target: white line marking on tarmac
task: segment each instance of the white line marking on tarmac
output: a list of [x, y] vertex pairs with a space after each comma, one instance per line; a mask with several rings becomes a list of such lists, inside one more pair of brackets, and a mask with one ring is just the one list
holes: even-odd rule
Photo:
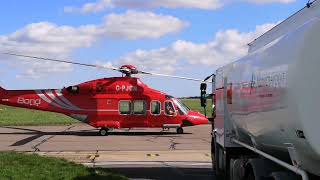
[[136, 168], [155, 167], [184, 168], [210, 168], [212, 167], [212, 163], [210, 162], [173, 162], [163, 161], [143, 162], [138, 161], [136, 162], [115, 162], [109, 161], [109, 162], [89, 163], [81, 163], [84, 165], [88, 167], [92, 167], [109, 168]]

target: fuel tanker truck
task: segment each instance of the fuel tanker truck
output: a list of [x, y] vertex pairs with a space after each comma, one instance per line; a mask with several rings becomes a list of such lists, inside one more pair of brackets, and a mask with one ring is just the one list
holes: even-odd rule
[[[267, 180], [320, 179], [320, 0], [307, 3], [307, 6], [249, 44], [249, 51], [246, 56], [234, 62], [217, 69], [212, 76], [213, 92], [212, 148], [213, 166], [217, 175], [222, 179], [240, 180], [244, 179], [255, 180]], [[201, 100], [203, 107], [206, 103], [206, 84], [201, 84]]]

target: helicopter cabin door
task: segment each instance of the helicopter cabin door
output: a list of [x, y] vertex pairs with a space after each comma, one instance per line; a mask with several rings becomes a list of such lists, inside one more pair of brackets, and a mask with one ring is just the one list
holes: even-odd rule
[[175, 127], [179, 127], [180, 125], [180, 124], [177, 120], [176, 115], [177, 117], [177, 111], [172, 100], [166, 100], [163, 105], [164, 106], [163, 110], [164, 108], [164, 116], [165, 121], [163, 122], [164, 124], [164, 126]]
[[142, 127], [148, 127], [147, 108], [147, 106], [146, 101], [142, 100], [135, 100], [131, 101], [127, 100], [129, 101], [120, 101], [119, 104], [119, 109], [121, 116], [122, 114], [123, 122], [122, 120], [123, 127], [127, 128]]
[[149, 117], [150, 115], [149, 122], [149, 127], [158, 127], [162, 128], [163, 126], [163, 122], [162, 109], [161, 107], [162, 103], [160, 101], [156, 100], [152, 100], [150, 103], [150, 112]]

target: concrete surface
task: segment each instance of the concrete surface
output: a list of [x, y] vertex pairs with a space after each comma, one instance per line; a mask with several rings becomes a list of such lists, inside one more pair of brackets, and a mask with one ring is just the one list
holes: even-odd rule
[[58, 157], [66, 159], [92, 167], [108, 168], [125, 175], [133, 179], [168, 179], [169, 176], [175, 179], [212, 179], [210, 147], [210, 143], [211, 139], [210, 134], [211, 126], [207, 125], [184, 128], [185, 134], [180, 135], [176, 134], [175, 129], [168, 131], [162, 131], [162, 129], [145, 129], [141, 128], [130, 130], [116, 130], [109, 132], [109, 135], [103, 137], [98, 135], [98, 130], [82, 123], [68, 126], [44, 126], [22, 127], [14, 127], [8, 126], [4, 127], [0, 127], [0, 151], [15, 151], [32, 153], [36, 153], [40, 155]]
[[52, 126], [18, 127], [0, 127], [0, 151], [33, 151], [54, 152], [67, 151], [71, 152], [90, 151], [160, 151], [183, 150], [194, 150], [192, 151], [204, 150], [209, 152], [210, 148], [210, 125], [197, 126], [185, 128], [185, 134], [180, 135], [176, 134], [174, 129], [168, 132], [162, 132], [161, 129], [134, 129], [129, 131], [123, 130], [116, 130], [109, 133], [109, 136], [102, 137], [97, 134], [98, 130], [87, 125], [81, 124], [75, 124], [77, 125], [65, 126]]

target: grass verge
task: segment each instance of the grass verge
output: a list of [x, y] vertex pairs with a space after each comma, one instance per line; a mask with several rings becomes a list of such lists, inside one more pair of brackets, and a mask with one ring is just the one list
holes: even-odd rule
[[66, 160], [48, 157], [43, 157], [38, 155], [32, 154], [26, 154], [11, 152], [4, 152], [0, 154], [0, 179], [3, 180], [45, 180], [88, 180], [95, 179], [122, 180], [126, 180], [127, 178], [123, 176], [115, 174], [106, 170], [95, 169], [91, 169], [81, 165], [66, 161]]
[[0, 106], [0, 126], [13, 126], [34, 125], [67, 125], [72, 124], [78, 122], [78, 121], [64, 115], [55, 113], [41, 111], [31, 110], [20, 108], [12, 107], [1, 105]]
[[[202, 106], [201, 108], [200, 99], [181, 99], [181, 101], [191, 109], [191, 110], [201, 112], [203, 115], [204, 113], [204, 109]], [[211, 117], [212, 112], [211, 111], [212, 101], [208, 99], [207, 101], [206, 114], [209, 117]]]

